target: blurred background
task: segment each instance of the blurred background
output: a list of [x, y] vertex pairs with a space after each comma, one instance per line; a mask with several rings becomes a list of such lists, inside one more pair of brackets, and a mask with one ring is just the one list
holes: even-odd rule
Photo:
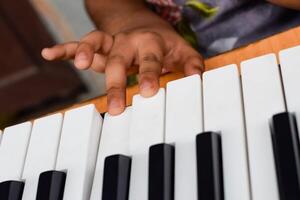
[[50, 46], [60, 42], [76, 40], [94, 28], [84, 9], [83, 0], [0, 0], [0, 109], [0, 129], [4, 127], [21, 121], [38, 117], [45, 114], [67, 106], [71, 104], [92, 98], [104, 94], [105, 90], [104, 85], [104, 76], [90, 71], [76, 71], [70, 62], [48, 62], [42, 59], [40, 53], [42, 48]]

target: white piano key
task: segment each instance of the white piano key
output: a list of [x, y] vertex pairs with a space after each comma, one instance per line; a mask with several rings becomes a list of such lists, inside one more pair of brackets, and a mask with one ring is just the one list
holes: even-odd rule
[[284, 101], [278, 65], [274, 54], [270, 54], [268, 55], [248, 60], [241, 63], [242, 84], [244, 101], [248, 148], [249, 160], [249, 165], [253, 200], [263, 200], [267, 199], [278, 200], [279, 198], [275, 165], [272, 142], [271, 134], [269, 126], [269, 121], [274, 114], [285, 111]]
[[23, 194], [23, 200], [31, 200], [36, 198], [38, 182], [40, 173], [50, 170], [54, 170], [57, 156], [58, 147], [60, 139], [61, 126], [63, 117], [62, 118], [62, 114], [56, 114], [54, 115], [35, 120], [32, 129], [31, 137], [27, 153], [23, 174], [22, 179], [26, 181]]
[[102, 199], [103, 175], [104, 166], [104, 162], [106, 157], [111, 155], [118, 154], [129, 155], [129, 129], [131, 113], [131, 109], [129, 106], [123, 113], [117, 116], [112, 116], [107, 113], [104, 119], [99, 148], [97, 162], [94, 179], [91, 196], [90, 200], [98, 200]]
[[225, 67], [204, 73], [203, 78], [204, 110], [204, 125], [205, 131], [220, 131], [222, 142], [223, 168], [225, 199], [236, 200], [250, 200], [249, 173], [248, 168], [246, 146], [246, 136], [244, 126], [244, 120], [242, 103], [241, 88], [238, 71], [235, 65], [230, 65]]
[[1, 146], [2, 136], [3, 134], [1, 130], [0, 131], [0, 148]]
[[94, 105], [89, 105], [68, 111], [65, 113], [62, 130], [56, 166], [56, 170], [65, 171], [67, 172], [64, 195], [64, 200], [85, 200], [89, 199], [91, 190], [95, 167], [98, 147], [102, 124], [102, 119], [100, 115], [97, 111]]
[[284, 50], [279, 53], [281, 69], [284, 88], [286, 101], [287, 105], [287, 108], [289, 112], [293, 112], [296, 114], [297, 122], [298, 129], [300, 129], [300, 95], [299, 91], [300, 81], [300, 46]]
[[133, 97], [132, 113], [130, 125], [130, 152], [132, 156], [132, 163], [130, 184], [129, 197], [130, 200], [148, 200], [148, 170], [149, 146], [156, 144], [164, 142], [164, 123], [165, 101], [165, 93], [164, 89], [160, 89], [158, 93], [154, 96], [150, 98], [144, 98], [138, 95]]
[[197, 200], [197, 172], [196, 149], [196, 135], [203, 132], [203, 123], [202, 100], [202, 93], [201, 80], [199, 75], [195, 75], [171, 82], [167, 83], [166, 111], [166, 143], [175, 144], [175, 196], [175, 200], [189, 199], [190, 200]]
[[23, 169], [29, 141], [30, 137], [31, 129], [31, 122], [26, 122], [21, 124], [6, 128], [4, 131], [2, 138], [0, 152], [0, 182], [12, 180], [20, 181], [22, 177]]

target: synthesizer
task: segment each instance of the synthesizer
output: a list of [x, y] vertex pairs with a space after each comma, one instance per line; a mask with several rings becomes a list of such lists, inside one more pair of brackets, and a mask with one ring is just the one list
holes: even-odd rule
[[161, 88], [156, 95], [150, 98], [144, 98], [138, 95], [133, 96], [133, 103], [120, 115], [112, 116], [107, 113], [103, 115], [99, 113], [93, 104], [87, 105], [38, 119], [9, 127], [2, 131], [0, 146], [0, 200], [7, 200], [300, 200], [300, 147], [299, 143], [300, 111], [300, 46], [282, 50], [278, 55], [270, 54], [243, 61], [238, 67], [234, 64], [206, 72], [201, 76], [195, 75], [169, 82], [165, 89]]

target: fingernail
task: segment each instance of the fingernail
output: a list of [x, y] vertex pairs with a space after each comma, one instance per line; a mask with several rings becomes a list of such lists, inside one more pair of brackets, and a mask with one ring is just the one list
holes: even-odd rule
[[87, 57], [86, 53], [82, 52], [78, 54], [75, 59], [75, 64], [79, 67], [86, 67], [84, 66], [88, 63], [86, 62], [88, 57]]
[[109, 103], [109, 113], [112, 115], [117, 115], [121, 113], [122, 111], [121, 105], [119, 101], [115, 100], [111, 100]]
[[162, 74], [164, 74], [168, 72], [169, 71], [165, 68], [162, 68]]
[[80, 60], [86, 60], [87, 58], [87, 57], [86, 53], [82, 52], [78, 54], [77, 59]]
[[42, 56], [46, 59], [51, 59], [51, 55], [49, 55], [49, 50], [51, 49], [47, 48], [44, 48], [41, 53]]
[[48, 51], [50, 49], [48, 48], [44, 48], [43, 47], [42, 52]]
[[147, 81], [146, 81], [142, 83], [140, 87], [141, 87], [141, 90], [148, 90], [152, 88], [152, 84]]
[[120, 107], [120, 105], [118, 101], [116, 100], [111, 100], [109, 104], [109, 107], [114, 108]]
[[140, 92], [142, 96], [146, 97], [150, 97], [154, 95], [154, 88], [153, 84], [147, 81], [148, 82], [143, 82], [140, 86]]
[[44, 57], [45, 53], [46, 55], [48, 50], [47, 48], [43, 48], [45, 49], [42, 49], [41, 53]]

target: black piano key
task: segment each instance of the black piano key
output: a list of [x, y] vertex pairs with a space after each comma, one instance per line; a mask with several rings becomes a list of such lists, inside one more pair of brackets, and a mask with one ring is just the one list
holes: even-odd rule
[[22, 198], [24, 186], [24, 182], [18, 181], [6, 181], [1, 183], [0, 184], [0, 199], [3, 200], [21, 200]]
[[149, 152], [149, 173], [148, 178], [149, 176], [148, 195], [148, 200], [174, 200], [174, 171], [175, 153], [175, 149], [172, 145], [166, 144], [156, 144], [158, 145], [151, 146]]
[[61, 171], [57, 171], [51, 170], [52, 171], [47, 171], [40, 174], [39, 179], [36, 200], [62, 200], [63, 198], [65, 184], [66, 178], [66, 173]]
[[222, 151], [221, 138], [219, 134], [214, 132], [206, 132], [197, 135], [196, 139], [197, 155], [197, 167], [198, 189], [198, 200], [223, 200], [224, 198], [223, 178], [222, 155]]
[[102, 196], [102, 200], [127, 200], [128, 198], [129, 188], [130, 178], [131, 162], [131, 158], [127, 156], [123, 155], [114, 155], [106, 157], [104, 167], [104, 176], [103, 181]]
[[276, 168], [278, 179], [280, 198], [283, 200], [300, 200], [300, 152], [299, 137], [295, 117], [290, 113], [285, 112], [273, 116], [271, 129], [272, 131], [273, 146], [275, 157]]

